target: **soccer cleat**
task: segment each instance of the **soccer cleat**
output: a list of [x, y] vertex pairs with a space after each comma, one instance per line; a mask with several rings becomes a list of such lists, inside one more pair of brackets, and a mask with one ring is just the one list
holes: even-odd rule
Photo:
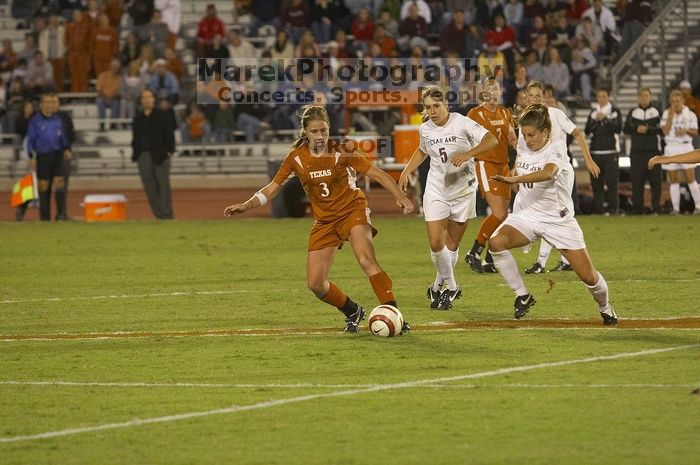
[[480, 273], [484, 272], [480, 257], [476, 256], [470, 252], [465, 255], [465, 261], [474, 272]]
[[496, 268], [494, 263], [490, 262], [485, 262], [483, 265], [483, 272], [486, 273], [498, 273], [498, 271]]
[[398, 335], [402, 335], [410, 331], [411, 329], [410, 324], [406, 321], [404, 320], [401, 330]]
[[540, 262], [535, 262], [533, 265], [526, 269], [525, 268], [525, 273], [528, 274], [538, 274], [545, 273], [546, 271], [543, 266], [538, 263]]
[[537, 302], [530, 292], [528, 294], [524, 296], [520, 296], [516, 297], [514, 304], [514, 315], [515, 319], [520, 319], [528, 313], [530, 308]]
[[555, 267], [550, 270], [551, 272], [564, 271], [572, 271], [573, 269], [569, 263], [565, 263], [561, 260], [559, 260]]
[[346, 318], [346, 326], [344, 332], [351, 333], [358, 333], [360, 329], [360, 323], [365, 317], [365, 313], [363, 308], [358, 304], [356, 304], [356, 311], [352, 314]]
[[453, 302], [461, 297], [462, 293], [462, 289], [458, 287], [457, 289], [453, 290], [446, 289], [442, 292], [440, 300], [438, 304], [437, 310], [448, 310], [453, 307]]
[[441, 291], [433, 291], [432, 286], [429, 286], [427, 290], [427, 296], [429, 299], [431, 303], [430, 304], [430, 308], [433, 309], [439, 308], [438, 307], [441, 295]]
[[[618, 322], [617, 316], [611, 306], [608, 306], [608, 310], [604, 311], [606, 312], [601, 311], [600, 313], [603, 320], [603, 324], [607, 326], [614, 325], [616, 325]], [[609, 311], [611, 313], [606, 313]]]

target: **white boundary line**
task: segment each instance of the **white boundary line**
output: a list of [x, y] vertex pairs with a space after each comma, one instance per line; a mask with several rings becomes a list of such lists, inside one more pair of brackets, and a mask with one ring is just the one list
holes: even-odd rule
[[1, 300], [0, 304], [12, 304], [38, 302], [55, 302], [68, 301], [91, 300], [102, 300], [119, 299], [140, 298], [163, 297], [177, 297], [195, 295], [217, 295], [228, 294], [247, 293], [247, 290], [228, 290], [224, 291], [188, 291], [165, 293], [137, 294], [132, 295], [124, 294], [115, 294], [95, 296], [73, 297], [38, 298], [19, 300]]
[[[137, 382], [85, 382], [63, 381], [21, 381], [8, 380], [0, 382], [0, 386], [38, 386], [61, 387], [154, 388], [195, 388], [199, 389], [216, 388], [251, 389], [325, 389], [372, 388], [383, 385], [377, 384], [323, 384], [303, 383], [281, 384], [213, 383], [159, 383]], [[700, 382], [693, 384], [563, 384], [525, 384], [521, 383], [499, 384], [422, 384], [412, 387], [421, 388], [469, 389], [478, 388], [610, 388], [690, 388], [700, 387]]]
[[365, 393], [396, 390], [469, 379], [475, 379], [548, 368], [610, 360], [615, 360], [656, 354], [679, 350], [700, 348], [700, 344], [692, 344], [659, 349], [653, 349], [635, 352], [620, 353], [611, 355], [536, 364], [523, 366], [504, 368], [476, 373], [399, 383], [377, 385], [365, 388], [345, 389], [333, 392], [300, 396], [291, 398], [270, 400], [249, 405], [234, 405], [219, 409], [134, 420], [116, 423], [111, 423], [79, 428], [72, 428], [29, 435], [23, 435], [11, 437], [0, 437], [0, 443], [6, 443], [44, 439], [63, 436], [139, 426], [150, 424], [165, 423], [215, 415], [228, 414], [246, 411], [251, 411], [320, 399], [351, 396]]

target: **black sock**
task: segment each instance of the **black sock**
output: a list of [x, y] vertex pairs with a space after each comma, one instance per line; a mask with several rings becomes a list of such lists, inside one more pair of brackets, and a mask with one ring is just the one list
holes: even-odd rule
[[57, 218], [61, 218], [65, 217], [66, 213], [66, 193], [65, 189], [61, 188], [59, 189], [55, 189], [54, 194], [57, 211]]
[[476, 239], [469, 253], [472, 255], [479, 257], [483, 251], [485, 245], [481, 245]]
[[488, 249], [485, 258], [485, 263], [492, 264], [493, 264], [493, 258], [489, 250]]
[[43, 221], [50, 221], [50, 201], [51, 199], [49, 191], [39, 193], [40, 209], [40, 219]]
[[395, 300], [391, 300], [393, 301], [386, 302], [385, 305], [389, 305], [394, 307], [397, 308], [398, 308], [397, 304]]
[[348, 297], [344, 305], [340, 308], [339, 308], [342, 313], [347, 317], [349, 317], [356, 312], [357, 308], [357, 304]]

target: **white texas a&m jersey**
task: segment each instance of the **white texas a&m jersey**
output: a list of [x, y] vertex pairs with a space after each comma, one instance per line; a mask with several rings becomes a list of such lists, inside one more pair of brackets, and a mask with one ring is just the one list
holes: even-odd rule
[[[686, 106], [684, 106], [680, 114], [676, 114], [674, 115], [671, 129], [664, 139], [665, 139], [666, 144], [692, 144], [693, 137], [687, 134], [680, 135], [676, 133], [678, 129], [698, 129], [698, 123], [697, 116]], [[660, 124], [662, 127], [666, 125], [669, 117], [669, 112], [667, 108], [663, 113]]]
[[426, 185], [426, 193], [440, 199], [451, 200], [468, 194], [477, 188], [474, 163], [473, 158], [456, 168], [452, 163], [454, 155], [464, 153], [477, 146], [488, 132], [485, 128], [473, 120], [458, 113], [450, 113], [448, 120], [443, 126], [438, 126], [431, 119], [419, 126], [420, 140], [419, 149], [430, 156], [430, 168]]
[[519, 141], [518, 148], [518, 153], [514, 168], [517, 175], [524, 175], [541, 170], [548, 164], [554, 164], [558, 167], [554, 174], [554, 178], [548, 181], [533, 183], [519, 183], [518, 192], [515, 198], [514, 211], [518, 212], [525, 210], [538, 217], [544, 216], [561, 218], [574, 216], [574, 208], [571, 196], [574, 180], [574, 170], [568, 158], [566, 144], [558, 140], [550, 140], [544, 147], [537, 151], [529, 150], [524, 141]]

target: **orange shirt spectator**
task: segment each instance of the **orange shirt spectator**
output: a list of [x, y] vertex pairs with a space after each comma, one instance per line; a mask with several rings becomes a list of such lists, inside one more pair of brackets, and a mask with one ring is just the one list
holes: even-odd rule
[[117, 32], [109, 23], [109, 17], [105, 14], [100, 14], [98, 21], [98, 26], [93, 29], [91, 37], [91, 46], [95, 75], [98, 76], [109, 68], [109, 64], [112, 58], [118, 55], [119, 51], [119, 42]]
[[679, 84], [679, 88], [683, 95], [684, 99], [684, 104], [700, 119], [700, 100], [695, 97], [692, 93], [691, 83], [687, 81], [683, 81]]
[[124, 4], [123, 0], [103, 0], [103, 12], [109, 17], [109, 21], [110, 25], [116, 29], [120, 28], [121, 21], [124, 11]]

